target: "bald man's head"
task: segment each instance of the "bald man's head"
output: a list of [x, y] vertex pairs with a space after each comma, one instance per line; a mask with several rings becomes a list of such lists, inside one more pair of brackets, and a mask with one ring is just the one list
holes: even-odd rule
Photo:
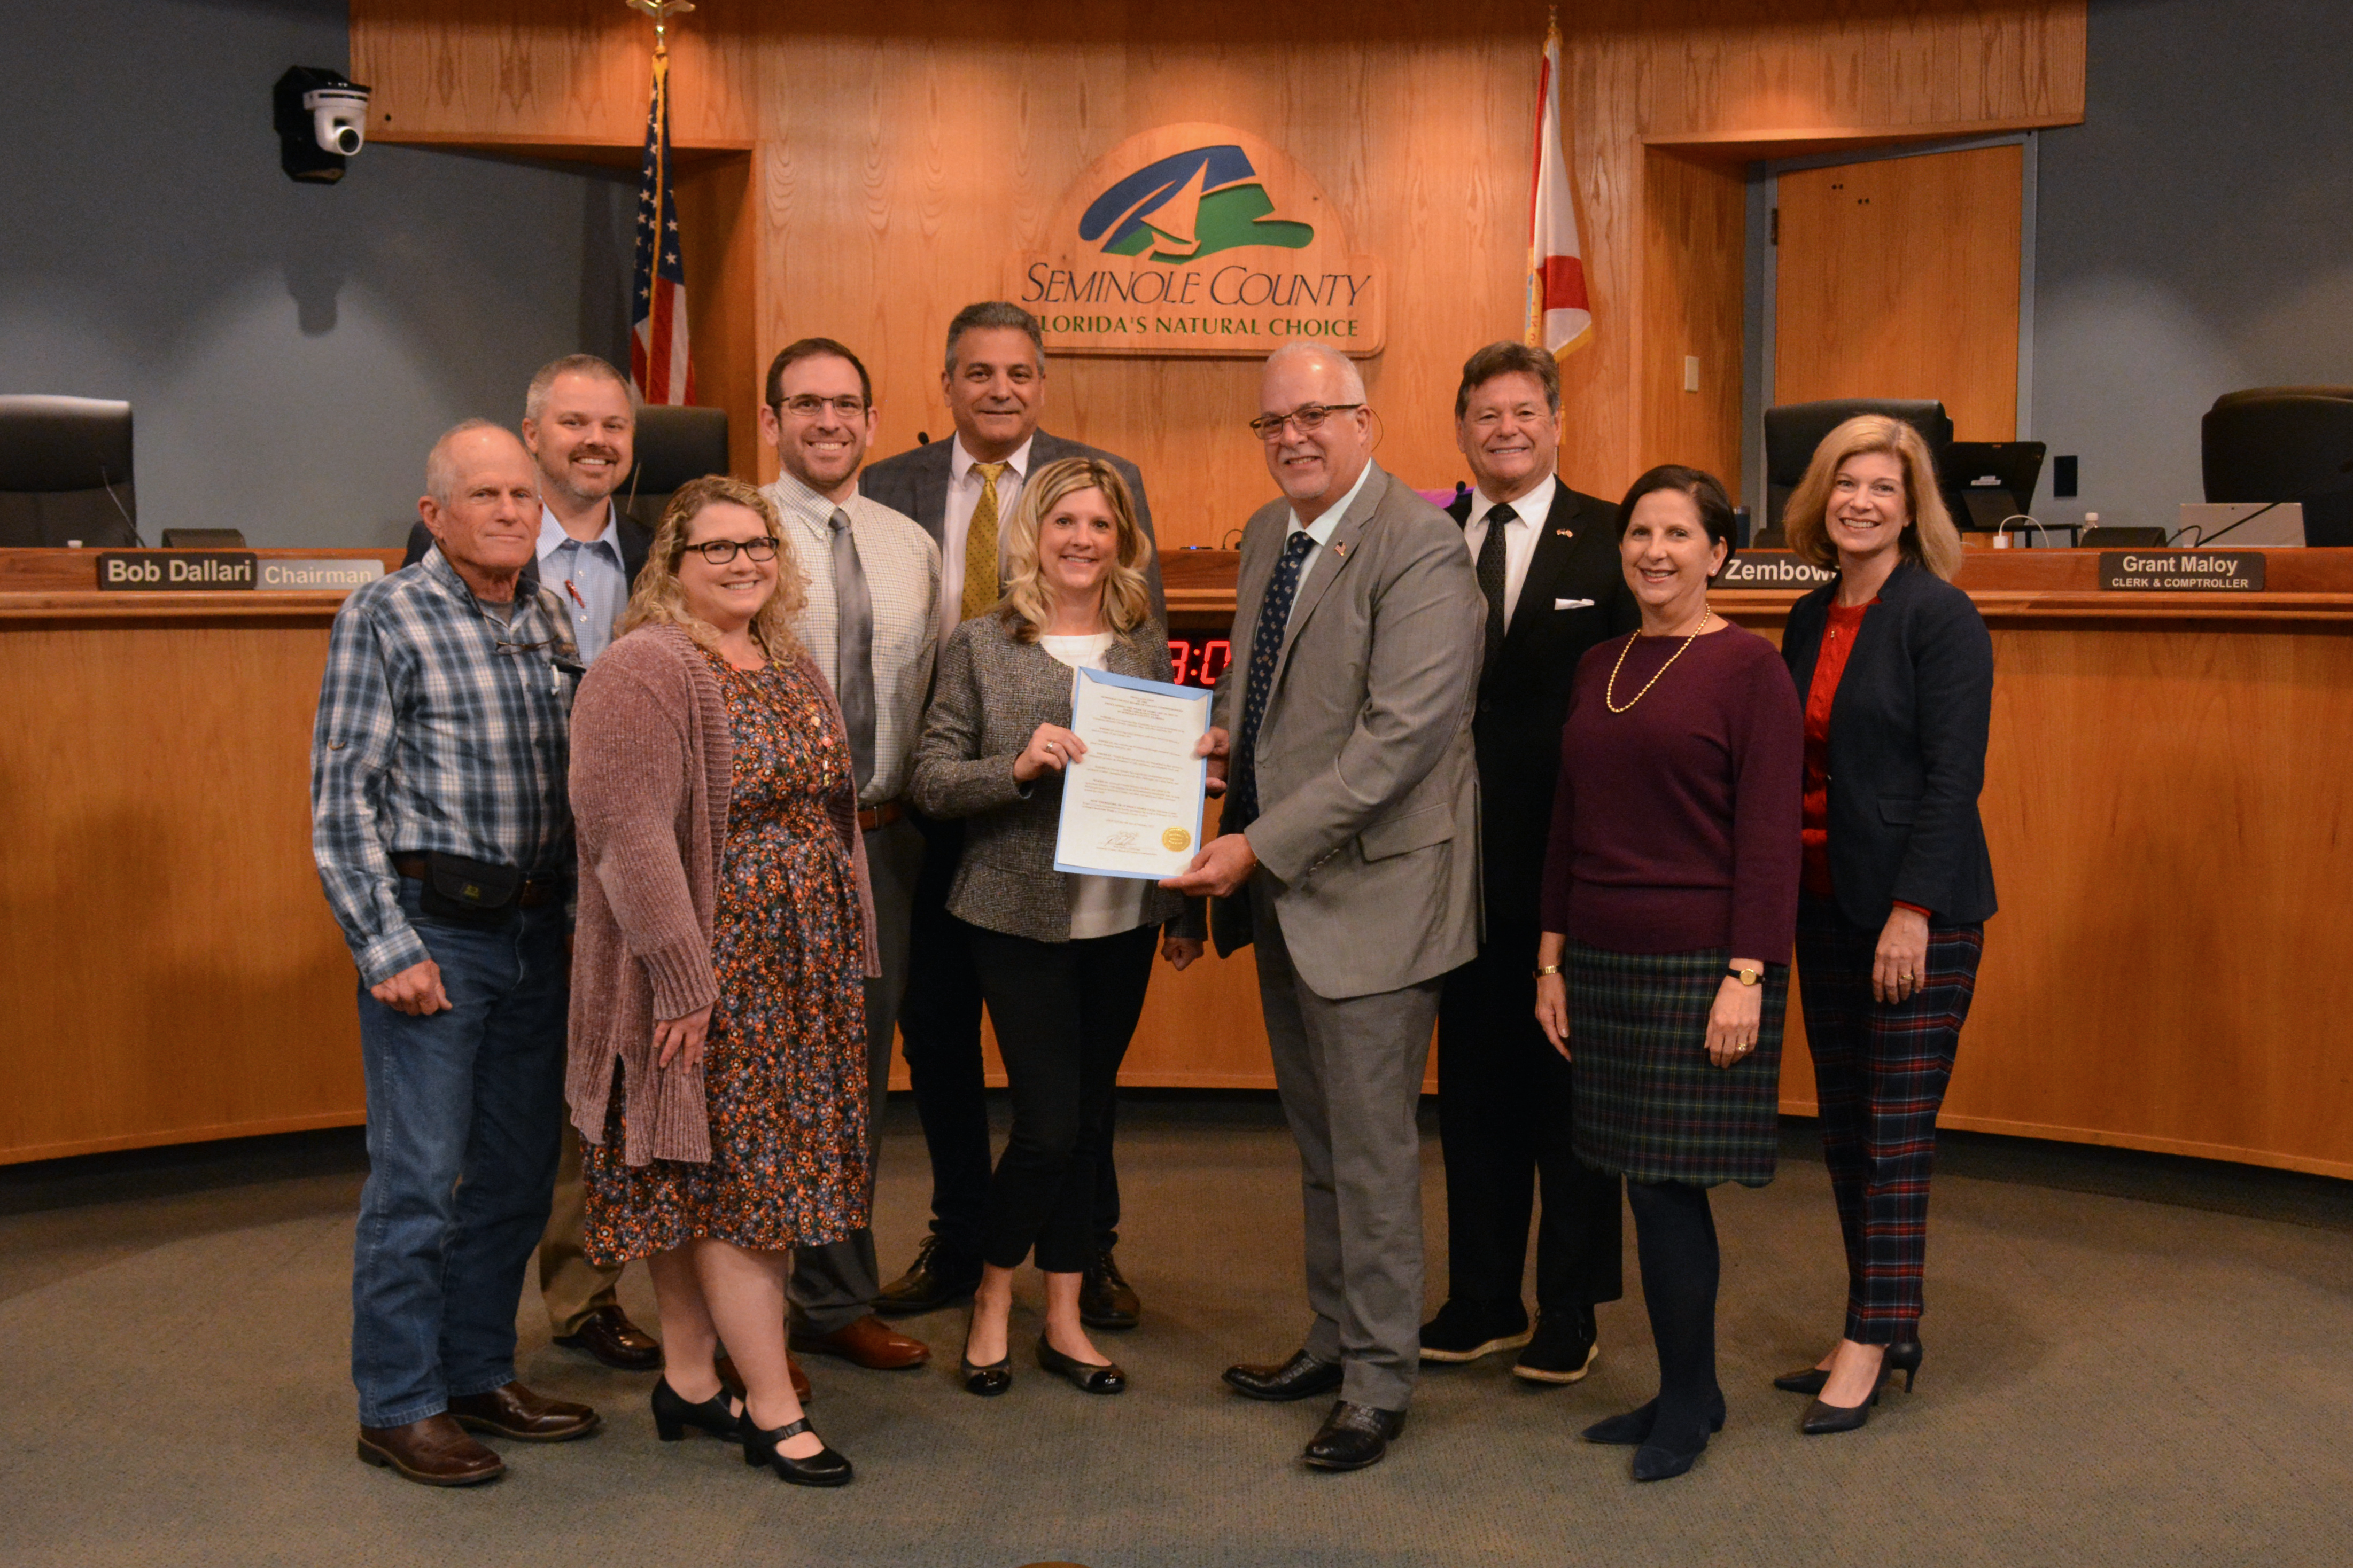
[[1259, 423], [1269, 470], [1303, 522], [1312, 522], [1354, 487], [1372, 456], [1371, 422], [1362, 374], [1353, 362], [1325, 344], [1294, 341], [1276, 350], [1266, 361], [1261, 378]]
[[436, 443], [427, 460], [427, 494], [419, 500], [419, 514], [445, 557], [479, 596], [495, 601], [512, 598], [516, 576], [534, 554], [541, 519], [537, 468], [521, 440], [512, 431], [485, 420], [473, 419], [453, 427]]

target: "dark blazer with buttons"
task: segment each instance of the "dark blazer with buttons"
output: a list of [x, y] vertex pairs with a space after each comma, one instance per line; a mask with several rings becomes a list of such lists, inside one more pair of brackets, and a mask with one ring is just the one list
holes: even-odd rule
[[[952, 473], [953, 438], [942, 438], [867, 466], [860, 475], [859, 485], [865, 495], [913, 519], [944, 548], [946, 497]], [[1140, 530], [1148, 541], [1155, 539], [1152, 518], [1140, 472], [1133, 463], [1108, 452], [1040, 431], [1033, 434], [1029, 452], [1030, 472], [1063, 458], [1081, 457], [1101, 459], [1119, 473], [1130, 489]], [[1153, 555], [1145, 570], [1153, 615], [1166, 624], [1166, 607], [1155, 541]], [[961, 593], [961, 582], [943, 586], [943, 593]]]
[[[1990, 636], [1967, 594], [1908, 560], [1898, 565], [1863, 620], [1835, 694], [1828, 736], [1828, 853], [1839, 909], [1848, 921], [1874, 931], [1883, 924], [1895, 900], [1926, 909], [1936, 925], [1979, 923], [1997, 911], [1993, 877], [1978, 805], [1983, 781], [1994, 673]], [[1782, 649], [1802, 704], [1809, 690], [1838, 584], [1835, 580], [1799, 599], [1789, 614]]]
[[[1071, 718], [1074, 672], [1036, 644], [1018, 641], [1008, 616], [999, 613], [967, 618], [951, 635], [940, 661], [908, 792], [919, 810], [934, 818], [963, 819], [965, 837], [946, 906], [956, 918], [990, 931], [1051, 942], [1070, 941], [1070, 902], [1077, 885], [1075, 877], [1053, 870], [1062, 802], [1062, 779], [1050, 771], [1025, 784], [1014, 778], [1013, 765], [1041, 722], [1068, 727]], [[1171, 673], [1168, 649], [1162, 624], [1149, 617], [1111, 644], [1103, 662], [1110, 672], [1165, 682]], [[1176, 920], [1185, 911], [1183, 898], [1147, 883], [1143, 911], [1148, 923]]]
[[[1482, 672], [1472, 727], [1480, 790], [1485, 927], [1488, 937], [1538, 929], [1542, 877], [1560, 757], [1560, 736], [1578, 661], [1588, 647], [1639, 626], [1639, 609], [1626, 584], [1618, 550], [1616, 505], [1573, 490], [1557, 479], [1498, 659]], [[1466, 492], [1446, 509], [1458, 526], [1466, 526], [1474, 498]]]

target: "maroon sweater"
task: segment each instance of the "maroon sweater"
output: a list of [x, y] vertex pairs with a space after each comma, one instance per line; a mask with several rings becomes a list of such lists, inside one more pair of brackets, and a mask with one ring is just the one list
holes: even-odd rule
[[[1594, 949], [1652, 954], [1727, 947], [1731, 956], [1787, 963], [1792, 945], [1801, 863], [1802, 710], [1778, 652], [1766, 639], [1732, 626], [1700, 637], [1629, 711], [1610, 713], [1604, 700], [1605, 684], [1630, 638], [1620, 637], [1589, 649], [1578, 666], [1562, 739], [1563, 751], [1545, 871], [1543, 926]], [[1615, 697], [1621, 707], [1662, 668], [1685, 639], [1630, 635], [1634, 644], [1617, 677]]]

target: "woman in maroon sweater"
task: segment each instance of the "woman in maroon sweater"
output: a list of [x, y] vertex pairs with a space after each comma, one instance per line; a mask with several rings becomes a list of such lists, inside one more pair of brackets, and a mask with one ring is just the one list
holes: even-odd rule
[[1778, 1072], [1799, 873], [1801, 710], [1773, 645], [1719, 618], [1707, 607], [1707, 583], [1730, 553], [1732, 510], [1720, 482], [1700, 470], [1667, 465], [1637, 479], [1619, 510], [1620, 562], [1643, 618], [1640, 631], [1597, 646], [1580, 662], [1567, 715], [1545, 877], [1536, 1016], [1575, 1070], [1575, 1153], [1588, 1164], [1626, 1177], [1645, 1296], [1661, 1363], [1660, 1394], [1650, 1404], [1588, 1428], [1588, 1441], [1637, 1446], [1633, 1477], [1649, 1481], [1684, 1473], [1725, 1419], [1713, 1346], [1719, 1258], [1706, 1188], [1727, 1180], [1760, 1186], [1772, 1179], [1778, 1144]]

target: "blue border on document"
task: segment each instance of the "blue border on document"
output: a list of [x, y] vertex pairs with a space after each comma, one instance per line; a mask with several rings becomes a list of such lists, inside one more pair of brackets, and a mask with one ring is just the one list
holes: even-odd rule
[[[1201, 701], [1202, 734], [1208, 731], [1215, 697], [1212, 690], [1141, 678], [1082, 666], [1074, 669], [1073, 706], [1075, 710], [1079, 681], [1089, 680], [1103, 684]], [[1195, 759], [1197, 810], [1192, 828], [1193, 848], [1197, 853], [1200, 847], [1205, 807], [1207, 758]], [[1052, 868], [1059, 873], [1113, 877], [1156, 882], [1162, 879], [1158, 873], [1106, 870], [1066, 864], [1057, 859]]]

